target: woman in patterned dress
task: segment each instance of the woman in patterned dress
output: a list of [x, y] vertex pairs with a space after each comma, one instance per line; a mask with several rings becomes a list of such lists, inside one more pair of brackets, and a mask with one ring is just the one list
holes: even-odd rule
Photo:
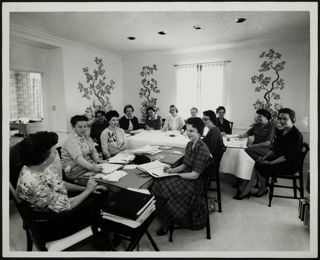
[[91, 138], [87, 134], [87, 123], [88, 119], [84, 116], [80, 115], [76, 115], [71, 118], [71, 124], [74, 130], [70, 133], [62, 146], [61, 153], [61, 160], [65, 175], [67, 179], [78, 184], [82, 185], [86, 183], [86, 179], [83, 179], [80, 177], [88, 172], [101, 172], [103, 166], [97, 165], [103, 162], [95, 148], [94, 144]]
[[118, 128], [119, 120], [119, 114], [116, 110], [112, 110], [107, 112], [106, 117], [109, 126], [102, 132], [100, 137], [101, 141], [102, 150], [103, 154], [106, 159], [119, 153], [120, 152], [125, 150], [127, 146], [127, 142], [125, 134], [123, 129], [119, 127]]
[[[99, 190], [106, 190], [106, 188], [97, 185], [95, 181], [91, 179], [88, 181], [86, 187], [64, 182], [62, 179], [62, 173], [59, 157], [55, 146], [58, 140], [58, 135], [53, 132], [39, 132], [31, 135], [20, 143], [21, 159], [24, 166], [21, 170], [18, 180], [16, 190], [17, 196], [28, 203], [30, 207], [39, 212], [59, 213], [79, 208], [79, 214], [81, 214], [81, 218], [75, 219], [64, 219], [64, 222], [58, 221], [40, 223], [47, 234], [43, 234], [53, 240], [58, 238], [62, 234], [57, 234], [58, 230], [63, 230], [63, 234], [73, 231], [78, 228], [83, 228], [89, 225], [94, 213], [98, 210], [96, 202], [86, 199], [93, 193], [99, 193]], [[68, 196], [67, 191], [77, 191], [79, 195], [72, 197]]]
[[175, 168], [166, 169], [166, 172], [171, 173], [178, 173], [180, 176], [174, 176], [163, 179], [156, 179], [151, 188], [151, 193], [156, 196], [163, 197], [167, 199], [166, 203], [160, 210], [159, 216], [163, 226], [157, 232], [158, 235], [163, 235], [167, 233], [169, 228], [169, 224], [173, 222], [179, 226], [189, 228], [194, 230], [201, 229], [206, 226], [206, 220], [207, 210], [206, 203], [201, 193], [202, 190], [203, 180], [201, 176], [205, 169], [209, 166], [210, 160], [210, 153], [208, 148], [205, 143], [200, 139], [204, 128], [204, 124], [201, 118], [190, 118], [186, 121], [187, 127], [187, 135], [191, 141], [187, 144], [182, 165]]

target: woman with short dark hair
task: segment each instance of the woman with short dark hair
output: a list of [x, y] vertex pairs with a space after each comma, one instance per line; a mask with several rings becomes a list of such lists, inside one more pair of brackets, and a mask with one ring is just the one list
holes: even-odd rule
[[223, 136], [227, 134], [232, 134], [232, 131], [230, 126], [230, 122], [226, 119], [224, 118], [226, 111], [225, 107], [223, 106], [219, 106], [216, 110], [216, 112], [218, 116], [217, 123], [216, 121], [216, 125], [220, 130], [220, 131]]
[[73, 130], [68, 136], [62, 146], [61, 153], [61, 160], [65, 174], [66, 178], [71, 181], [83, 185], [87, 180], [80, 177], [88, 172], [101, 172], [103, 166], [97, 165], [103, 162], [95, 148], [94, 142], [92, 140], [87, 134], [87, 123], [88, 119], [82, 115], [76, 115], [71, 118], [71, 123]]
[[108, 111], [106, 115], [109, 126], [102, 132], [100, 137], [101, 141], [102, 151], [105, 158], [108, 158], [119, 153], [121, 151], [125, 150], [127, 146], [127, 140], [125, 135], [124, 130], [118, 127], [119, 119], [119, 113], [114, 110], [110, 110], [112, 111]]
[[248, 140], [246, 152], [255, 160], [259, 157], [265, 155], [269, 150], [273, 141], [275, 130], [274, 123], [270, 122], [271, 116], [270, 112], [264, 109], [260, 109], [256, 111], [257, 117], [257, 123], [253, 125], [253, 127], [249, 129], [246, 133], [239, 135], [239, 138], [243, 138], [251, 136], [254, 138], [253, 142]]
[[218, 165], [220, 158], [221, 154], [225, 149], [225, 148], [221, 134], [220, 130], [219, 129], [215, 124], [216, 124], [216, 115], [212, 110], [208, 110], [203, 112], [203, 119], [202, 119], [205, 125], [209, 130], [207, 134], [203, 139], [203, 140], [206, 144], [208, 147], [213, 158], [214, 164]]
[[184, 120], [178, 114], [178, 110], [176, 106], [175, 105], [171, 105], [169, 109], [169, 111], [170, 115], [166, 118], [163, 128], [164, 131], [179, 131], [183, 128], [184, 124]]
[[97, 110], [95, 114], [95, 120], [91, 127], [90, 132], [90, 136], [93, 140], [93, 141], [97, 143], [98, 146], [96, 148], [98, 152], [100, 152], [102, 151], [101, 146], [100, 136], [102, 132], [108, 125], [106, 118], [106, 113], [102, 110]]
[[161, 117], [158, 115], [153, 107], [149, 107], [146, 109], [146, 113], [145, 128], [148, 130], [159, 130], [161, 127]]
[[[37, 132], [39, 133], [32, 134], [26, 139], [23, 140], [20, 144], [21, 159], [24, 166], [21, 170], [16, 189], [18, 197], [28, 202], [29, 206], [38, 211], [52, 211], [57, 213], [70, 210], [76, 207], [80, 204], [93, 192], [98, 188], [97, 183], [91, 179], [87, 182], [86, 188], [72, 184], [64, 183], [62, 177], [62, 172], [56, 164], [54, 164], [55, 160], [59, 160], [57, 156], [57, 152], [56, 145], [58, 141], [58, 135], [53, 132]], [[82, 191], [82, 193], [75, 197], [69, 198], [67, 192], [67, 187]]]
[[137, 117], [133, 116], [134, 109], [132, 105], [126, 105], [124, 108], [124, 116], [120, 118], [119, 123], [120, 127], [127, 133], [128, 133], [133, 130], [137, 130], [139, 127], [139, 123]]
[[180, 176], [174, 176], [162, 179], [156, 179], [151, 189], [151, 193], [157, 196], [166, 198], [167, 200], [166, 204], [160, 209], [159, 214], [162, 222], [162, 226], [157, 232], [158, 235], [162, 235], [167, 234], [170, 222], [172, 222], [180, 226], [196, 230], [202, 228], [206, 225], [207, 207], [201, 192], [204, 183], [202, 178], [204, 170], [209, 166], [210, 160], [210, 153], [208, 148], [201, 138], [204, 128], [204, 122], [199, 118], [190, 118], [186, 121], [187, 127], [187, 134], [190, 140], [186, 147], [183, 163], [180, 166], [165, 170], [169, 173], [176, 173]]

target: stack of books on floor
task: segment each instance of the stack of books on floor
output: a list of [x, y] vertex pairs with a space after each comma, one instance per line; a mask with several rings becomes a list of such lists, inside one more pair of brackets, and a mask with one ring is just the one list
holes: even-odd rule
[[299, 219], [304, 222], [304, 225], [308, 227], [309, 227], [310, 215], [310, 203], [308, 199], [309, 198], [304, 198], [306, 199], [301, 199], [299, 202]]
[[102, 218], [110, 220], [119, 223], [123, 224], [132, 228], [136, 228], [140, 226], [152, 213], [156, 209], [155, 204], [155, 200], [154, 196], [145, 193], [138, 190], [132, 189], [122, 189], [108, 200], [101, 210], [101, 214]]

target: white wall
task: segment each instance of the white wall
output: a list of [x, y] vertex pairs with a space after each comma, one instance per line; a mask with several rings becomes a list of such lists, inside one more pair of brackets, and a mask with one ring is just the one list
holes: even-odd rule
[[[226, 117], [234, 122], [234, 128], [243, 131], [248, 128], [253, 121], [255, 113], [253, 105], [258, 97], [262, 98], [261, 93], [254, 92], [254, 86], [251, 82], [251, 77], [256, 74], [262, 62], [259, 58], [260, 53], [271, 48], [283, 54], [283, 59], [286, 61], [285, 70], [280, 73], [286, 84], [284, 90], [280, 91], [281, 101], [282, 104], [295, 110], [297, 114], [297, 120], [296, 125], [302, 132], [309, 133], [309, 51], [309, 40], [298, 40], [293, 42], [289, 42], [282, 40], [268, 42], [259, 41], [255, 44], [251, 44], [247, 46], [237, 47], [221, 50], [193, 53], [149, 53], [124, 56], [123, 58], [124, 92], [124, 103], [130, 103], [136, 107], [137, 115], [140, 116], [139, 110], [141, 101], [138, 95], [141, 84], [141, 77], [139, 74], [143, 66], [156, 64], [159, 70], [154, 73], [154, 77], [158, 82], [158, 86], [161, 92], [158, 95], [158, 104], [160, 108], [160, 115], [167, 115], [169, 105], [175, 103], [176, 99], [176, 92], [174, 64], [192, 63], [225, 60], [232, 60], [226, 65], [225, 94], [224, 98], [227, 111]], [[218, 105], [213, 105], [212, 109], [214, 110]]]
[[104, 66], [108, 83], [112, 78], [115, 82], [115, 87], [110, 96], [110, 100], [113, 108], [122, 111], [123, 105], [122, 63], [121, 57], [113, 54], [104, 53], [68, 46], [60, 46], [56, 48], [49, 48], [51, 49], [30, 46], [30, 45], [12, 42], [10, 46], [10, 68], [19, 70], [41, 72], [42, 74], [45, 126], [44, 130], [54, 131], [58, 133], [60, 137], [59, 144], [62, 143], [67, 132], [71, 127], [69, 122], [71, 117], [76, 114], [84, 114], [85, 109], [92, 101], [83, 98], [78, 89], [78, 82], [86, 83], [82, 68], [88, 66], [91, 72], [97, 67], [94, 61], [95, 57], [103, 58]]
[[[114, 109], [121, 111], [123, 106], [123, 95], [122, 72], [122, 64], [120, 56], [111, 54], [109, 55], [102, 55], [70, 47], [63, 47], [63, 55], [64, 77], [65, 91], [66, 111], [66, 115], [69, 121], [72, 116], [76, 114], [84, 114], [85, 108], [91, 104], [92, 100], [85, 99], [79, 91], [78, 86], [79, 81], [86, 85], [86, 78], [82, 70], [84, 67], [88, 67], [90, 72], [91, 72], [98, 67], [94, 61], [96, 56], [103, 59], [104, 68], [106, 71], [106, 82], [109, 84], [111, 78], [115, 81], [115, 87], [112, 91], [110, 97], [110, 102]], [[68, 129], [70, 129], [70, 125], [68, 122]]]

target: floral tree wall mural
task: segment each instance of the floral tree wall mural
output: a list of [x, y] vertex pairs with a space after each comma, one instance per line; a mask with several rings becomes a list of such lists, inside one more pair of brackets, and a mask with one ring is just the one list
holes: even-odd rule
[[140, 89], [139, 96], [142, 99], [144, 99], [141, 104], [142, 106], [140, 110], [142, 114], [142, 122], [144, 122], [146, 118], [146, 111], [147, 107], [151, 106], [156, 110], [154, 111], [159, 111], [159, 109], [157, 106], [157, 98], [151, 95], [154, 94], [160, 93], [160, 90], [158, 89], [157, 82], [152, 76], [155, 70], [156, 72], [157, 68], [157, 67], [154, 63], [153, 66], [143, 66], [142, 70], [140, 74], [142, 78], [141, 82], [142, 86]]
[[83, 97], [87, 99], [93, 99], [92, 104], [85, 109], [90, 109], [94, 112], [100, 109], [106, 111], [111, 110], [112, 107], [109, 96], [114, 88], [115, 86], [115, 81], [111, 79], [108, 85], [106, 79], [105, 70], [103, 67], [103, 59], [96, 57], [94, 62], [97, 64], [97, 68], [93, 70], [93, 73], [90, 73], [88, 67], [83, 67], [83, 72], [86, 77], [86, 83], [84, 84], [80, 82], [78, 84], [78, 88]]
[[285, 61], [281, 61], [282, 54], [276, 52], [272, 49], [268, 50], [261, 53], [260, 57], [263, 61], [259, 70], [258, 68], [259, 75], [254, 75], [251, 79], [252, 83], [256, 84], [255, 92], [263, 92], [263, 100], [257, 99], [253, 105], [256, 110], [263, 108], [267, 110], [271, 113], [273, 119], [277, 119], [276, 118], [278, 114], [278, 110], [282, 107], [280, 103], [276, 103], [280, 99], [280, 95], [277, 91], [283, 90], [285, 83], [283, 79], [280, 75], [280, 72], [284, 70]]

